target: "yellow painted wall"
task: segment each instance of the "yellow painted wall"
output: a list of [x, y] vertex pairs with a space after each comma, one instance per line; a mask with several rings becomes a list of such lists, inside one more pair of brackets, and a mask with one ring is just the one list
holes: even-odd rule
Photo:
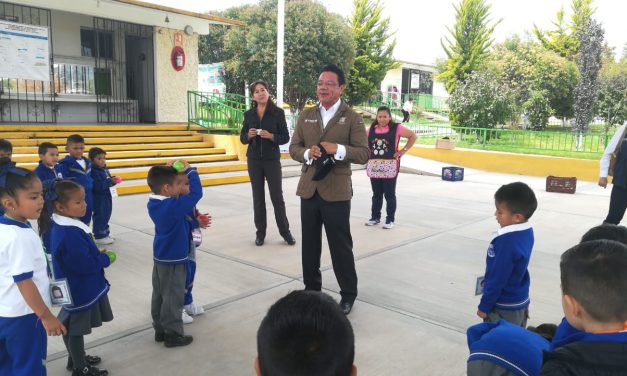
[[415, 146], [409, 151], [410, 155], [466, 167], [494, 172], [517, 174], [535, 176], [549, 176], [576, 177], [580, 180], [589, 181], [597, 181], [599, 177], [599, 160], [590, 160], [533, 155], [506, 153], [467, 149], [456, 149], [450, 150], [421, 146]]
[[[157, 26], [155, 35], [156, 43], [156, 59], [155, 63], [158, 119], [159, 123], [168, 122], [187, 122], [187, 90], [197, 90], [198, 84], [198, 34], [194, 33], [191, 37], [181, 31]], [[174, 70], [171, 63], [171, 52], [175, 45], [174, 36], [175, 32], [181, 32], [183, 36], [182, 48], [184, 49], [186, 62], [183, 70], [179, 71]]]

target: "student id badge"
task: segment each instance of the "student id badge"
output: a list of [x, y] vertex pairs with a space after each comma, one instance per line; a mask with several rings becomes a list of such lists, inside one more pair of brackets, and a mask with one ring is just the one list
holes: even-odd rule
[[475, 291], [475, 296], [482, 295], [484, 290], [484, 276], [479, 276], [478, 278], [477, 276]]
[[194, 246], [198, 247], [199, 246], [202, 244], [202, 233], [200, 229], [198, 228], [192, 230], [192, 238]]
[[68, 284], [66, 279], [62, 279], [58, 280], [50, 281], [50, 286], [49, 286], [52, 305], [55, 306], [72, 305], [72, 300]]
[[117, 188], [114, 186], [110, 187], [109, 188], [110, 192], [112, 197], [116, 197], [120, 196], [118, 194]]

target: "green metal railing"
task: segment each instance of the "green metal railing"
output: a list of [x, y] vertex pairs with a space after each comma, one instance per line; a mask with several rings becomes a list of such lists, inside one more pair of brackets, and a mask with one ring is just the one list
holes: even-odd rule
[[187, 99], [188, 107], [188, 127], [194, 124], [207, 128], [208, 132], [215, 131], [236, 131], [241, 128], [243, 121], [243, 115], [247, 108], [244, 96], [226, 93], [211, 93], [192, 91], [188, 91]]
[[479, 148], [487, 150], [536, 153], [552, 155], [579, 156], [586, 154], [591, 158], [602, 154], [613, 133], [591, 132], [581, 135], [571, 132], [557, 132], [522, 130], [518, 130], [502, 128], [489, 129], [445, 126], [426, 124], [409, 123], [405, 125], [418, 135], [416, 144], [435, 144], [436, 139], [447, 137], [456, 141], [456, 146], [470, 148]]

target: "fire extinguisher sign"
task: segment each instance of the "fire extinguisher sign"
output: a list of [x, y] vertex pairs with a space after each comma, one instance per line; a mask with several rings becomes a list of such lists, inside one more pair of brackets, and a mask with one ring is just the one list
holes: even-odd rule
[[181, 71], [185, 66], [185, 53], [182, 47], [178, 46], [176, 46], [172, 49], [171, 58], [171, 63], [173, 67], [176, 71]]

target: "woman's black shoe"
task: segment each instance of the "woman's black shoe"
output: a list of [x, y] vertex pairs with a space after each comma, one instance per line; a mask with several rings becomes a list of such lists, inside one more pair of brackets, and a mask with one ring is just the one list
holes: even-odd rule
[[289, 231], [284, 237], [283, 235], [284, 240], [286, 241], [289, 246], [297, 244], [295, 239]]
[[255, 244], [258, 246], [262, 246], [264, 243], [264, 238], [260, 236], [257, 236], [255, 240]]
[[84, 368], [80, 370], [78, 369], [74, 369], [71, 376], [108, 376], [108, 371], [103, 369], [100, 369], [89, 365]]
[[[97, 365], [101, 363], [101, 358], [97, 356], [86, 355], [85, 358], [87, 365], [92, 366], [93, 366]], [[66, 367], [67, 370], [71, 371], [74, 367], [73, 359], [69, 356], [68, 357], [68, 361]]]
[[188, 345], [193, 342], [193, 337], [189, 335], [169, 334], [165, 334], [164, 341], [165, 348], [166, 347], [171, 347], [184, 346]]

